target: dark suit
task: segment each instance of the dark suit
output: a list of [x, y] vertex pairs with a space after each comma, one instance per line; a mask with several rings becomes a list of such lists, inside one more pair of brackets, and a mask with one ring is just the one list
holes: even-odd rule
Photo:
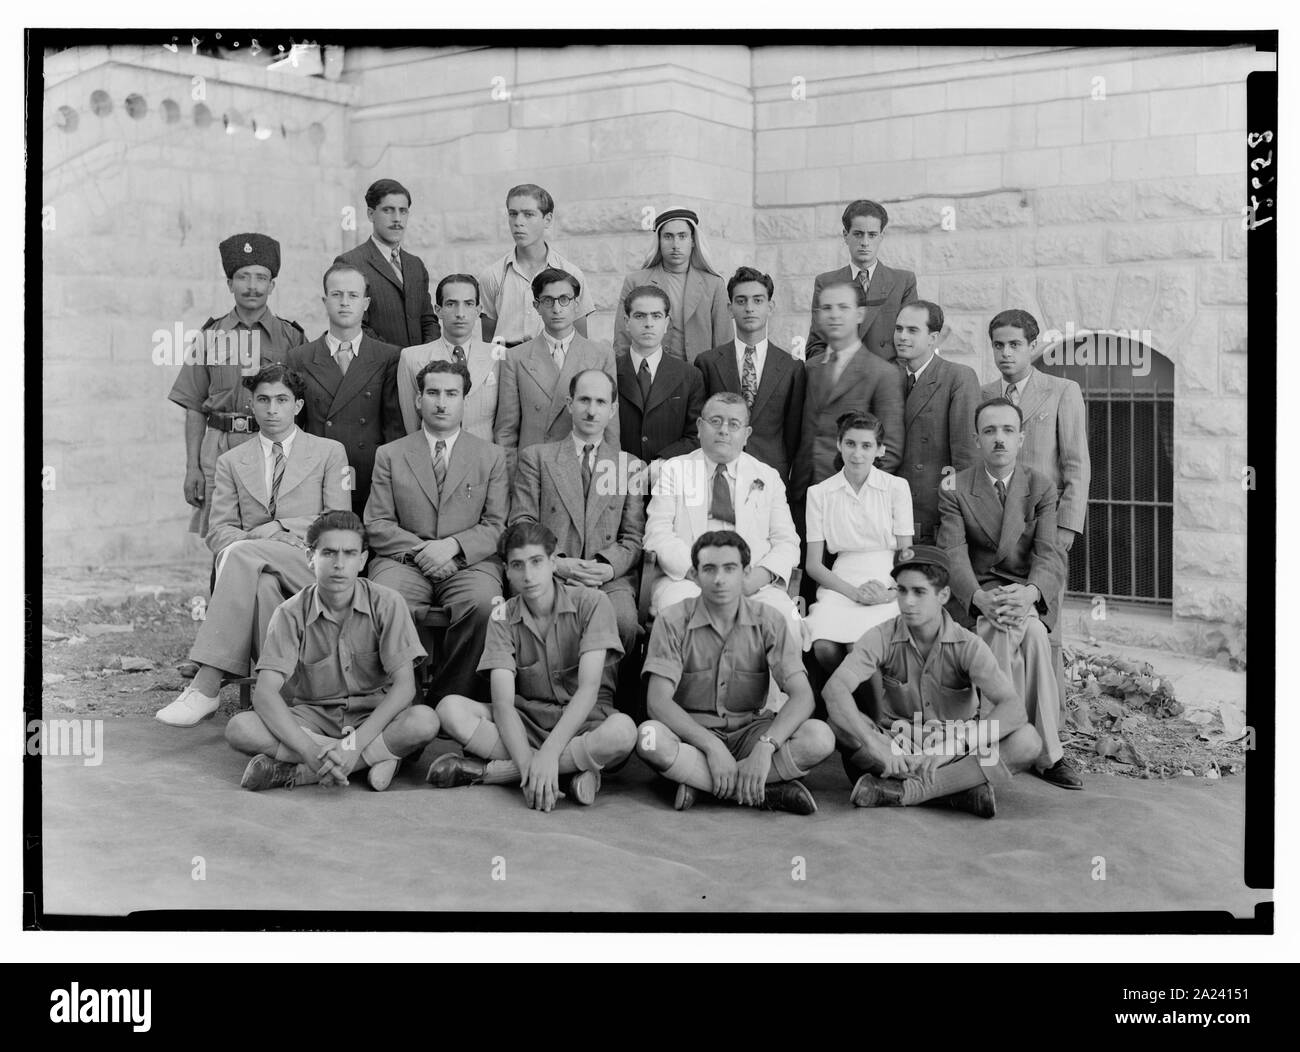
[[[910, 394], [905, 395], [904, 420], [905, 438], [899, 475], [907, 480], [911, 489], [916, 532], [915, 543], [933, 545], [938, 528], [938, 493], [946, 474], [950, 476], [981, 462], [974, 436], [974, 412], [979, 402], [980, 385], [976, 373], [969, 366], [944, 360], [936, 354], [924, 369]], [[906, 370], [901, 360], [898, 364], [906, 385]]]
[[1042, 594], [1036, 608], [1046, 628], [1052, 629], [1058, 613], [1058, 601], [1064, 577], [1064, 563], [1056, 541], [1058, 496], [1054, 483], [1045, 476], [1018, 463], [1007, 486], [1006, 506], [1002, 506], [982, 462], [957, 474], [953, 486], [940, 488], [938, 499], [940, 518], [938, 545], [948, 552], [953, 600], [949, 608], [955, 618], [969, 626], [978, 614], [971, 606], [975, 591], [993, 589], [1008, 583], [1034, 584]]
[[[402, 593], [418, 625], [433, 603], [448, 607], [451, 615], [442, 656], [432, 674], [438, 698], [448, 693], [486, 697], [487, 685], [475, 675], [494, 598], [502, 595], [500, 564], [495, 552], [506, 521], [509, 499], [504, 451], [462, 429], [451, 450], [441, 493], [434, 475], [432, 453], [424, 429], [381, 447], [376, 457], [373, 484], [364, 515], [372, 550], [369, 577]], [[455, 573], [437, 583], [426, 577], [408, 557], [429, 540], [455, 538], [461, 549]]]
[[324, 334], [315, 340], [289, 350], [287, 357], [289, 367], [301, 373], [308, 383], [300, 424], [308, 433], [342, 442], [355, 475], [352, 505], [358, 515], [363, 513], [369, 492], [377, 447], [401, 437], [405, 431], [400, 409], [397, 376], [400, 348], [363, 336], [358, 353], [344, 376], [330, 352]]
[[363, 243], [337, 257], [335, 262], [347, 262], [359, 268], [368, 282], [370, 304], [363, 318], [363, 330], [377, 340], [395, 345], [399, 350], [433, 341], [440, 337], [440, 328], [429, 291], [429, 276], [422, 259], [404, 250], [400, 251], [403, 279], [399, 282], [390, 262], [380, 253], [371, 237]]
[[[786, 486], [790, 485], [790, 474], [800, 440], [805, 396], [805, 370], [803, 364], [769, 341], [758, 388], [750, 414], [751, 435], [744, 450], [777, 470]], [[695, 364], [703, 374], [706, 399], [723, 391], [743, 394], [734, 341], [730, 341], [696, 357]]]
[[[672, 316], [684, 319], [680, 340], [670, 324], [664, 339], [665, 354], [690, 363], [701, 353], [729, 338], [734, 331], [724, 281], [719, 276], [690, 267], [684, 278], [683, 304], [673, 304]], [[617, 300], [613, 347], [616, 353], [626, 353], [632, 345], [628, 330], [628, 316], [623, 308], [627, 297], [634, 287], [649, 285], [661, 288], [673, 299], [672, 285], [664, 276], [664, 269], [661, 265], [648, 269], [636, 271], [625, 278]]]
[[510, 522], [527, 519], [543, 524], [557, 537], [556, 555], [579, 559], [598, 559], [613, 567], [614, 577], [600, 587], [611, 599], [625, 653], [631, 653], [637, 634], [636, 582], [645, 524], [645, 505], [639, 494], [631, 494], [625, 482], [644, 469], [643, 463], [605, 439], [596, 450], [596, 465], [588, 491], [584, 496], [579, 453], [570, 435], [558, 441], [528, 447], [520, 450], [511, 503]]
[[656, 459], [665, 459], [691, 452], [699, 446], [697, 422], [704, 402], [703, 378], [699, 370], [664, 352], [644, 406], [639, 385], [632, 368], [630, 352], [622, 351], [616, 357], [621, 445], [622, 449], [648, 463]]
[[[889, 361], [896, 359], [893, 337], [896, 318], [901, 307], [917, 299], [915, 274], [911, 271], [891, 268], [878, 261], [866, 293], [866, 316], [859, 328], [859, 336], [865, 346], [875, 354]], [[846, 266], [837, 270], [821, 274], [815, 279], [812, 303], [812, 322], [804, 356], [809, 359], [824, 352], [826, 341], [818, 331], [816, 321], [816, 307], [821, 289], [828, 285], [853, 280], [852, 266]]]
[[898, 368], [859, 347], [844, 367], [838, 381], [832, 380], [830, 364], [825, 353], [806, 363], [806, 388], [801, 437], [793, 473], [792, 498], [801, 501], [808, 487], [835, 474], [834, 460], [837, 454], [837, 417], [849, 411], [865, 411], [876, 417], [883, 426], [885, 451], [877, 463], [882, 470], [894, 474], [899, 464], [904, 435], [903, 418], [904, 384]]

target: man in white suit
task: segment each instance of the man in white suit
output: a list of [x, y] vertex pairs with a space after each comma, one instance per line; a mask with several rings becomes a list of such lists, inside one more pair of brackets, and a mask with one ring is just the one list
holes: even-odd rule
[[802, 639], [801, 623], [786, 589], [799, 554], [799, 541], [778, 471], [742, 451], [750, 433], [748, 409], [742, 395], [722, 391], [707, 400], [699, 420], [700, 449], [665, 461], [649, 505], [644, 549], [655, 554], [664, 574], [655, 584], [650, 603], [654, 612], [701, 593], [697, 583], [687, 575], [691, 568], [691, 547], [696, 538], [712, 530], [736, 530], [751, 548], [751, 562], [745, 578], [744, 594], [771, 606], [785, 616], [796, 640]]
[[449, 274], [438, 283], [435, 295], [435, 309], [441, 322], [441, 337], [430, 342], [402, 350], [398, 367], [399, 402], [406, 435], [414, 434], [422, 425], [416, 403], [420, 395], [416, 380], [423, 366], [434, 360], [463, 362], [469, 371], [471, 383], [470, 394], [465, 397], [461, 426], [467, 432], [489, 442], [493, 441], [499, 389], [499, 363], [505, 348], [485, 342], [476, 335], [481, 307], [479, 282], [471, 274]]
[[306, 384], [300, 375], [277, 363], [244, 380], [252, 392], [253, 412], [259, 429], [255, 438], [229, 450], [218, 459], [207, 543], [219, 562], [215, 586], [189, 657], [199, 668], [191, 684], [155, 717], [171, 726], [190, 727], [216, 713], [223, 678], [248, 676], [251, 657], [264, 640], [272, 613], [281, 602], [316, 580], [307, 562], [307, 528], [325, 510], [350, 510], [354, 476], [341, 443], [299, 430], [293, 420], [303, 406]]
[[[507, 349], [501, 364], [494, 442], [505, 449], [511, 479], [514, 475], [518, 451], [533, 445], [561, 441], [572, 429], [567, 403], [570, 379], [587, 369], [599, 369], [613, 377], [617, 376], [613, 347], [589, 340], [577, 334], [574, 325], [580, 286], [578, 279], [564, 271], [548, 268], [537, 275], [532, 284], [536, 307], [543, 321], [544, 331], [528, 343]], [[621, 443], [617, 405], [605, 429], [605, 440], [616, 447]]]

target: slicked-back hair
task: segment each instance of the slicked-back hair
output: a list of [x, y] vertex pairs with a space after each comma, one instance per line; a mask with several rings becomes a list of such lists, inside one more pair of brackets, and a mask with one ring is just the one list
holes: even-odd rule
[[691, 559], [692, 569], [699, 570], [699, 554], [702, 549], [708, 547], [736, 547], [739, 553], [742, 569], [748, 568], [751, 560], [751, 549], [743, 537], [735, 530], [715, 530], [704, 533], [693, 542], [691, 550]]
[[716, 403], [721, 405], [738, 406], [745, 411], [746, 422], [748, 425], [750, 418], [750, 410], [743, 396], [737, 392], [727, 391], [719, 391], [707, 398], [701, 410], [701, 418], [704, 418], [704, 409], [711, 403]]
[[461, 377], [463, 385], [462, 396], [468, 395], [472, 386], [472, 381], [467, 367], [463, 362], [434, 359], [421, 368], [416, 377], [416, 389], [418, 394], [422, 394], [424, 390], [424, 383], [427, 375], [435, 373], [444, 373], [453, 374]]
[[624, 299], [624, 312], [630, 316], [632, 311], [632, 303], [639, 298], [650, 297], [657, 298], [663, 303], [666, 315], [671, 315], [671, 302], [667, 293], [661, 288], [651, 285], [642, 285], [633, 288]]
[[436, 287], [435, 302], [437, 306], [443, 306], [443, 289], [450, 284], [467, 284], [473, 286], [476, 304], [481, 303], [481, 290], [477, 278], [472, 275], [460, 273], [454, 273], [446, 276], [440, 280]]
[[1009, 327], [1022, 329], [1027, 343], [1032, 342], [1037, 339], [1040, 331], [1036, 319], [1028, 312], [1021, 309], [1008, 309], [996, 314], [989, 324], [989, 335], [991, 339], [995, 330], [999, 328]]
[[764, 286], [769, 300], [774, 296], [774, 282], [770, 275], [761, 272], [754, 268], [741, 265], [727, 283], [727, 293], [729, 302], [733, 297], [734, 290], [739, 284], [753, 282], [759, 283]]
[[561, 282], [568, 282], [572, 288], [575, 299], [581, 295], [581, 284], [575, 276], [568, 272], [558, 268], [547, 268], [540, 272], [533, 280], [531, 286], [534, 299], [539, 299], [544, 288], [549, 284]]
[[538, 185], [530, 183], [516, 185], [508, 191], [506, 199], [507, 209], [511, 199], [518, 197], [530, 197], [535, 199], [543, 216], [554, 213], [555, 203], [550, 193]]
[[370, 288], [368, 280], [360, 268], [351, 263], [339, 261], [332, 264], [325, 272], [322, 278], [322, 291], [327, 297], [329, 292], [328, 281], [331, 275], [338, 273], [357, 273], [363, 277], [364, 296], [370, 297]]
[[818, 303], [813, 306], [820, 306], [820, 296], [832, 288], [847, 287], [854, 291], [856, 306], [861, 307], [866, 307], [866, 291], [859, 282], [848, 279], [837, 280], [823, 286], [818, 294]]
[[554, 555], [558, 539], [548, 527], [531, 519], [525, 519], [516, 522], [505, 530], [499, 542], [498, 553], [503, 562], [508, 562], [511, 551], [534, 545], [541, 546], [548, 556]]
[[301, 374], [280, 363], [273, 363], [262, 368], [258, 373], [242, 378], [242, 384], [251, 392], [255, 392], [257, 387], [262, 384], [282, 384], [289, 389], [295, 401], [305, 399], [307, 387], [305, 379]]
[[362, 551], [368, 550], [368, 535], [363, 521], [355, 512], [348, 510], [331, 510], [323, 513], [307, 528], [306, 541], [308, 549], [314, 551], [321, 533], [332, 530], [344, 530], [354, 532], [359, 535]]
[[396, 180], [386, 178], [375, 181], [368, 189], [365, 195], [365, 201], [368, 208], [376, 208], [383, 198], [391, 194], [401, 194], [406, 197], [409, 209], [413, 203], [409, 190]]
[[902, 305], [899, 310], [900, 315], [904, 309], [922, 308], [926, 311], [927, 321], [927, 330], [931, 333], [936, 333], [942, 330], [945, 318], [942, 308], [936, 303], [929, 301], [917, 299]]
[[984, 410], [994, 407], [1009, 407], [1014, 409], [1020, 424], [1020, 430], [1024, 429], [1023, 413], [1020, 406], [1003, 396], [999, 396], [987, 400], [978, 405], [975, 411], [975, 431], [978, 432], [980, 416]]
[[888, 221], [888, 213], [882, 205], [867, 199], [860, 199], [852, 202], [846, 207], [842, 215], [842, 225], [845, 233], [850, 231], [854, 219], [861, 217], [874, 217], [880, 221], [882, 231], [886, 228]]
[[603, 376], [609, 381], [611, 388], [611, 404], [617, 401], [617, 383], [616, 379], [603, 369], [597, 369], [593, 368], [583, 370], [572, 376], [569, 382], [569, 396], [574, 397], [577, 385], [582, 376], [590, 374], [598, 374]]

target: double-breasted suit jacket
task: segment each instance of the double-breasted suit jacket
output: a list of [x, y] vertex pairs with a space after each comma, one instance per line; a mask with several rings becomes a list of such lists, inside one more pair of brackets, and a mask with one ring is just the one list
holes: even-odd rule
[[656, 459], [666, 459], [688, 453], [700, 446], [697, 422], [705, 400], [703, 376], [699, 370], [666, 353], [662, 355], [647, 398], [643, 402], [640, 388], [632, 368], [630, 352], [620, 352], [616, 364], [619, 398], [621, 449], [648, 463]]

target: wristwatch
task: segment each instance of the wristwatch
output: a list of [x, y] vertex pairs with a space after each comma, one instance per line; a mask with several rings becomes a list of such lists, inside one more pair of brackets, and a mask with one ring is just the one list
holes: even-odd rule
[[778, 744], [771, 736], [766, 734], [759, 737], [759, 742], [769, 744], [773, 748], [774, 752], [778, 750], [780, 746]]

